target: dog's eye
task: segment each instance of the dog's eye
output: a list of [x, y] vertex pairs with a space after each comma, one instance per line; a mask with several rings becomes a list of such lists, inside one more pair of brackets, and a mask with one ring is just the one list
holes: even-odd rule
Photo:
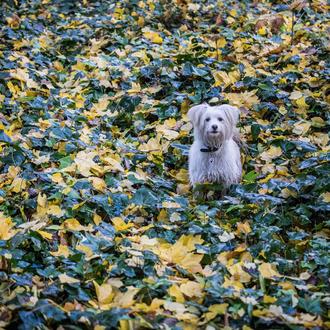
[[208, 116], [205, 120], [206, 122], [210, 121], [210, 118]]
[[219, 122], [223, 121], [223, 118], [222, 117], [218, 117], [218, 121], [221, 121]]

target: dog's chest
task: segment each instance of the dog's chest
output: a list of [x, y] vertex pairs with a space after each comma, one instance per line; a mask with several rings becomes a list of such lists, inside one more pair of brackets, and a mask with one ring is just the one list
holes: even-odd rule
[[202, 173], [204, 173], [204, 180], [211, 182], [229, 182], [233, 180], [233, 178], [239, 176], [239, 169], [237, 166], [238, 163], [236, 158], [239, 157], [239, 153], [232, 152], [227, 147], [223, 149], [212, 153], [202, 153], [202, 159], [201, 164], [203, 168]]
[[202, 156], [204, 158], [203, 161], [204, 173], [206, 173], [208, 178], [208, 181], [212, 182], [213, 181], [222, 181], [223, 173], [224, 169], [223, 158], [217, 153], [209, 153]]

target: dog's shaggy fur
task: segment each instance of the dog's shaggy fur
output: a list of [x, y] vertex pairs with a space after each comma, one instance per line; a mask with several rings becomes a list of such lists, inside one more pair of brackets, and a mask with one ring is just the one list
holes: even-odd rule
[[230, 105], [210, 106], [205, 103], [191, 108], [188, 113], [188, 117], [192, 122], [194, 130], [194, 141], [190, 149], [189, 156], [189, 171], [190, 181], [194, 188], [197, 184], [210, 183], [221, 183], [225, 190], [232, 184], [239, 183], [241, 178], [242, 170], [239, 147], [235, 141], [239, 138], [239, 133], [236, 127], [239, 119], [239, 109]]

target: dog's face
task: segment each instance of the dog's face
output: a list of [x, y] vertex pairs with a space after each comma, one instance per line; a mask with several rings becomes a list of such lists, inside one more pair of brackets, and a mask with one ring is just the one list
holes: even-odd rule
[[229, 105], [213, 106], [213, 107], [206, 104], [203, 104], [192, 107], [189, 111], [188, 114], [189, 119], [192, 121], [194, 128], [196, 137], [202, 139], [204, 143], [205, 143], [211, 146], [217, 145], [223, 141], [232, 138], [233, 131], [238, 121], [240, 112], [238, 108]]

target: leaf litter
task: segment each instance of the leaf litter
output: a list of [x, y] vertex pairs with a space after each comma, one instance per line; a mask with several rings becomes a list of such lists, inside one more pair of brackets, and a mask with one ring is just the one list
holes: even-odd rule
[[[25, 0], [1, 2], [0, 91], [0, 327], [24, 329], [54, 329], [75, 327], [81, 329], [218, 329], [310, 328], [318, 329], [330, 327], [327, 310], [329, 302], [329, 123], [328, 8], [326, 1], [206, 1], [88, 1]], [[240, 129], [249, 151], [243, 153], [244, 169], [242, 184], [235, 186], [222, 201], [195, 201], [189, 188], [187, 172], [187, 151], [192, 141], [191, 126], [186, 115], [190, 105], [206, 102], [213, 104], [229, 103], [242, 109]]]

